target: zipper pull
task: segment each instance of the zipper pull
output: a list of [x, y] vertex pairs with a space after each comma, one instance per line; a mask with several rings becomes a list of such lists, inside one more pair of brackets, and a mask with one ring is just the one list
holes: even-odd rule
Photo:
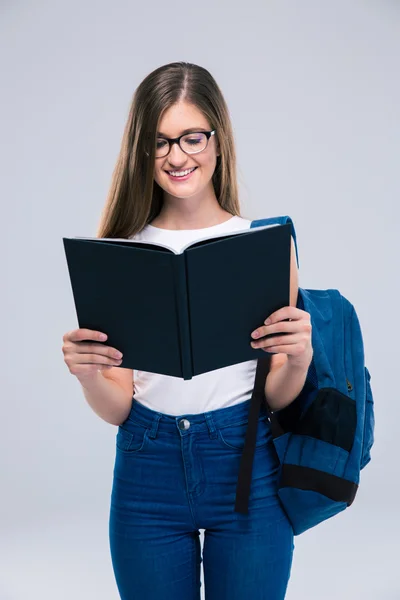
[[347, 388], [349, 392], [353, 390], [353, 386], [352, 385], [346, 377], [347, 387]]

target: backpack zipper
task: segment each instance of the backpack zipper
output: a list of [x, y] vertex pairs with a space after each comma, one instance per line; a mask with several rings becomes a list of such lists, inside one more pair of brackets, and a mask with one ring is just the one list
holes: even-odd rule
[[347, 388], [350, 393], [353, 389], [353, 387], [349, 380], [346, 377]]

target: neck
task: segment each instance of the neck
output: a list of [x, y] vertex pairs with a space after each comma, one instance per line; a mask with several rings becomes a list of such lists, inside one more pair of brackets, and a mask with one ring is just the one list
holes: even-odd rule
[[165, 229], [178, 230], [201, 229], [221, 224], [234, 216], [227, 211], [221, 208], [211, 213], [202, 211], [201, 214], [196, 213], [184, 214], [166, 210], [163, 208], [160, 213], [151, 223], [151, 225]]

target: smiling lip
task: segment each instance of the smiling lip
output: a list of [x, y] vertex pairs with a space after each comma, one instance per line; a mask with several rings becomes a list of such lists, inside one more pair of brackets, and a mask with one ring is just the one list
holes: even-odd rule
[[[176, 182], [185, 181], [189, 179], [194, 173], [197, 169], [197, 167], [195, 167], [193, 171], [191, 171], [188, 175], [181, 177], [175, 177], [171, 175], [170, 174], [168, 171], [165, 171], [171, 180]], [[179, 172], [178, 170], [177, 172]]]

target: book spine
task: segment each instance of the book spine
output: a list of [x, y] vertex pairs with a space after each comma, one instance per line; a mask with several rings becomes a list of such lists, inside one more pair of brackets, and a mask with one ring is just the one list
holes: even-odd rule
[[189, 311], [188, 301], [187, 280], [186, 257], [184, 253], [173, 256], [172, 265], [174, 280], [174, 288], [176, 291], [176, 297], [178, 328], [178, 332], [180, 344], [181, 356], [181, 366], [182, 376], [184, 380], [190, 380], [193, 376], [193, 365], [191, 345]]

